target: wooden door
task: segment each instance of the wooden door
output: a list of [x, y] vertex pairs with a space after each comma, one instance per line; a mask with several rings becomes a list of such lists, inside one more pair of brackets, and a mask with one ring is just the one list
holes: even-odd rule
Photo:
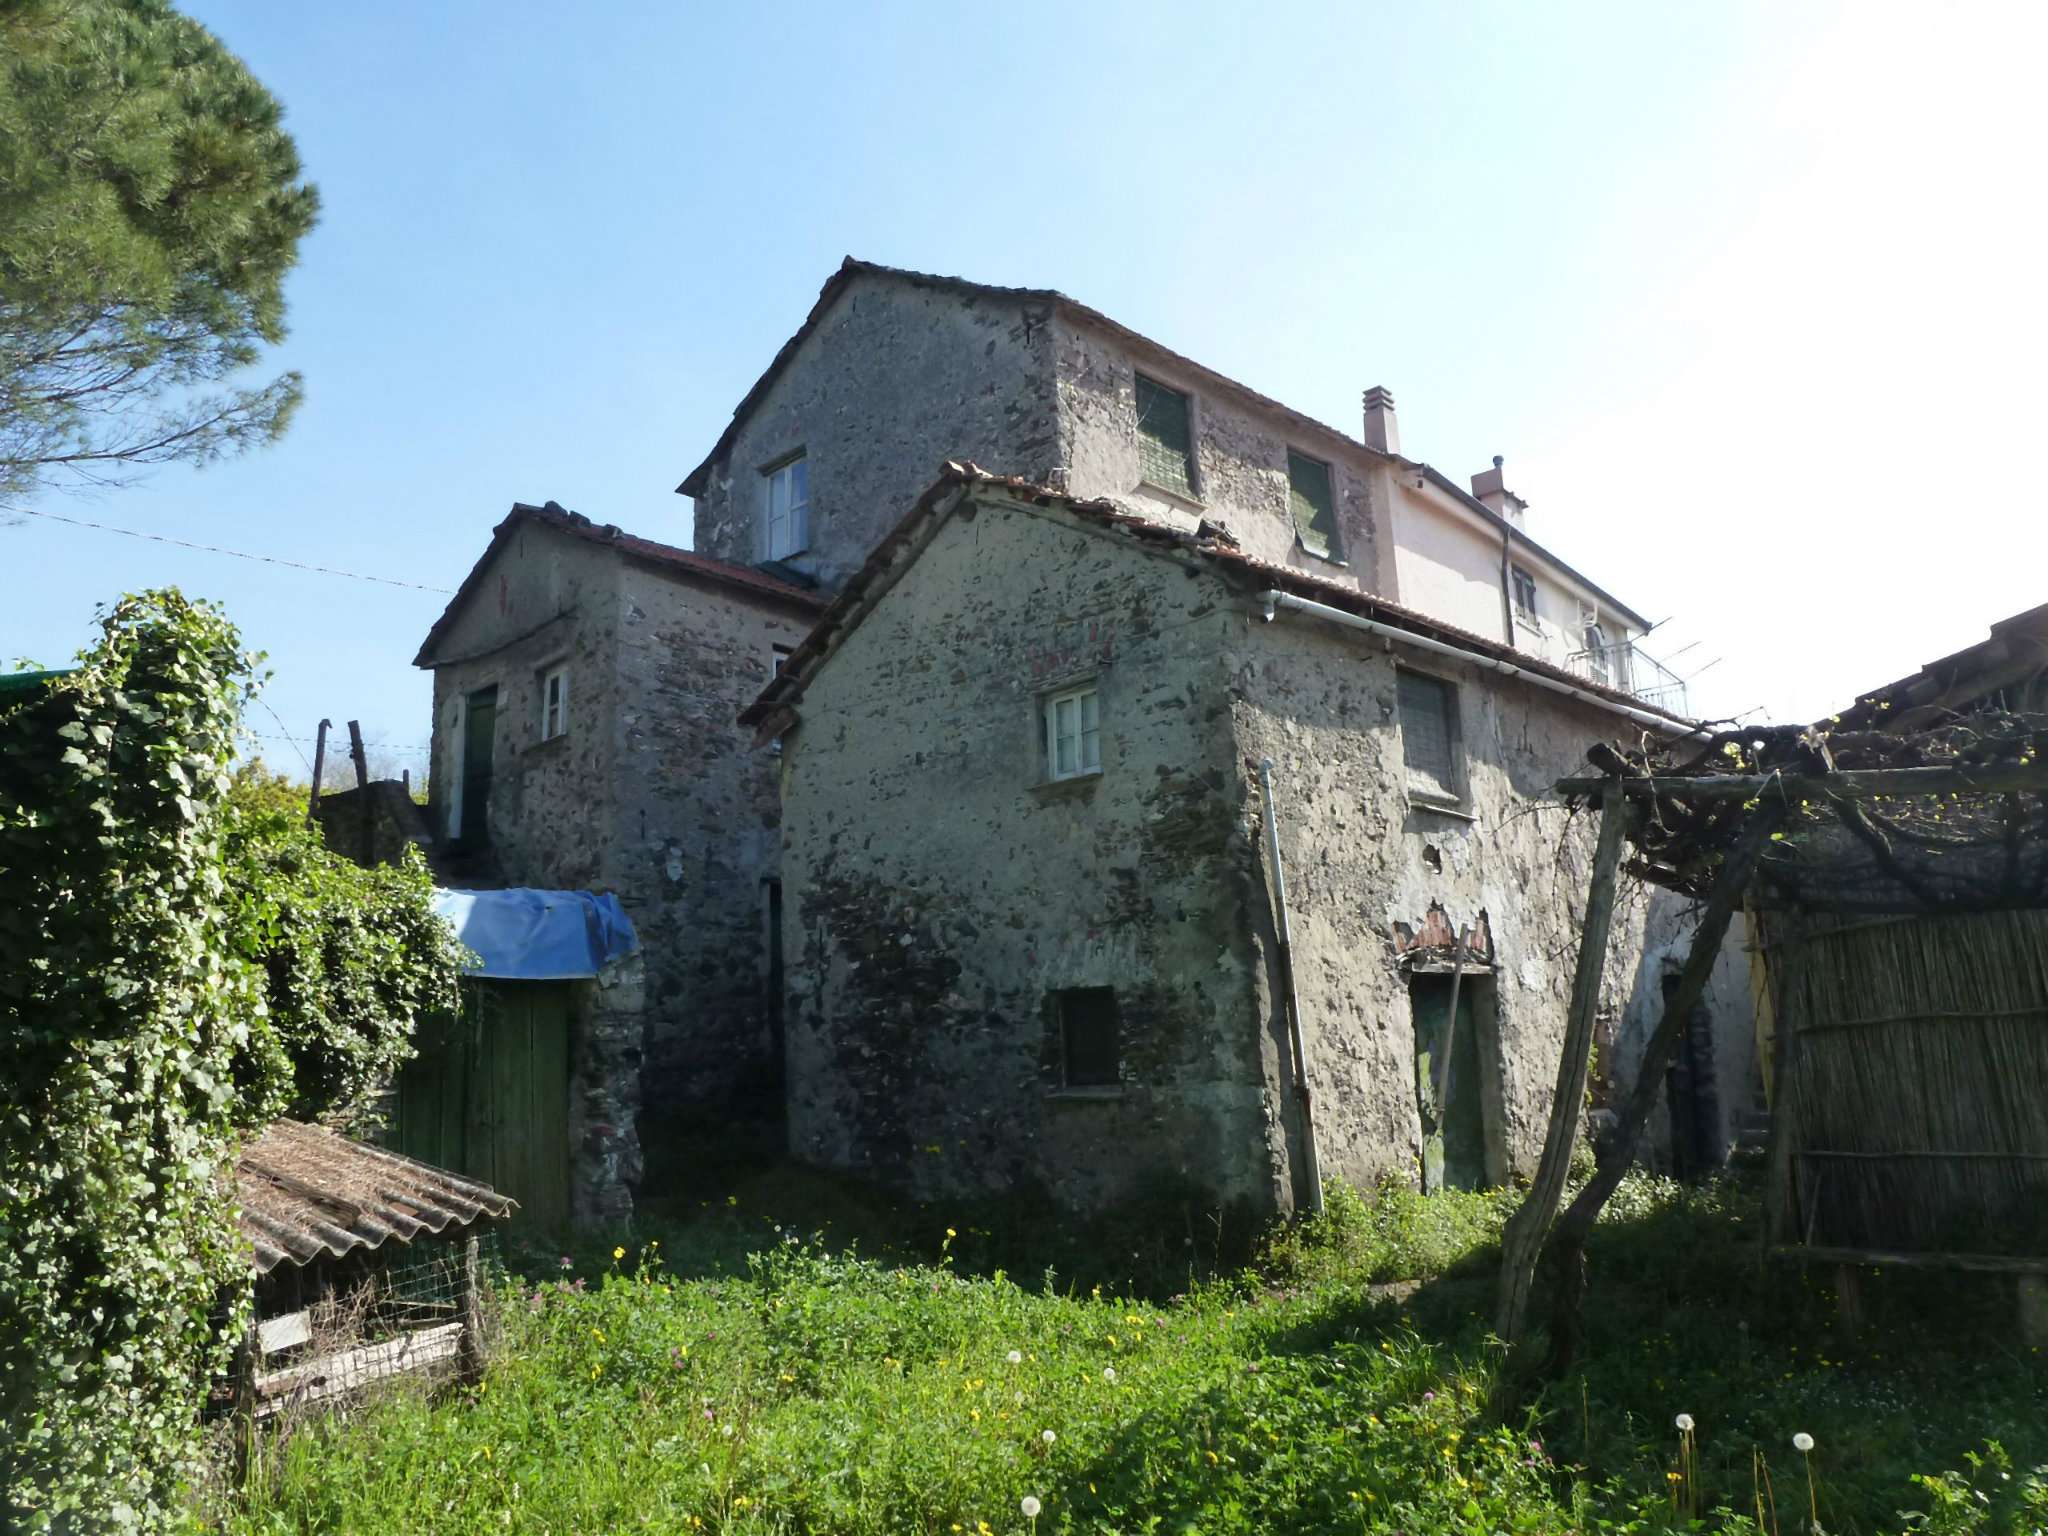
[[[1458, 990], [1456, 1023], [1446, 1037], [1452, 987], [1448, 975], [1416, 975], [1409, 982], [1415, 1041], [1415, 1071], [1423, 1134], [1422, 1190], [1428, 1194], [1447, 1188], [1478, 1189], [1486, 1186], [1484, 1130], [1479, 1081], [1479, 1054], [1474, 1018], [1475, 979], [1467, 975]], [[1450, 1058], [1447, 1075], [1442, 1066], [1447, 1046]]]
[[425, 1043], [419, 1056], [400, 1072], [396, 1146], [405, 1154], [481, 1180], [520, 1203], [515, 1222], [535, 1231], [565, 1227], [569, 1217], [569, 1047], [576, 983], [466, 982], [463, 1017], [443, 1040]]
[[456, 840], [466, 846], [477, 847], [489, 842], [489, 802], [494, 776], [494, 755], [497, 688], [492, 686], [467, 694], [464, 717], [461, 799], [461, 824], [456, 832]]

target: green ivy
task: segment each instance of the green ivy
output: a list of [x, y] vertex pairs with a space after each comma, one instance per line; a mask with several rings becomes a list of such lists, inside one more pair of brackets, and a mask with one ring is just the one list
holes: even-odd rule
[[162, 591], [124, 599], [103, 617], [103, 637], [72, 672], [0, 714], [0, 1480], [0, 1523], [23, 1530], [155, 1529], [188, 1469], [200, 1405], [246, 1293], [246, 1259], [234, 1229], [230, 1175], [238, 1138], [285, 1090], [249, 1068], [281, 1069], [282, 1054], [270, 1046], [256, 971], [238, 956], [250, 901], [228, 881], [221, 804], [251, 663], [219, 610]]
[[[292, 1095], [284, 1111], [298, 1118], [359, 1122], [371, 1097], [412, 1054], [416, 1020], [454, 1015], [463, 952], [450, 926], [431, 911], [431, 877], [417, 851], [409, 849], [402, 865], [366, 869], [327, 850], [319, 832], [306, 824], [304, 792], [255, 767], [238, 772], [229, 790], [229, 854], [236, 884], [257, 894], [248, 951], [263, 972], [273, 1036], [289, 1058]], [[265, 1062], [249, 1066], [252, 1093], [270, 1078]]]
[[243, 1138], [279, 1114], [346, 1116], [408, 1055], [415, 1018], [454, 1008], [460, 946], [430, 910], [431, 883], [416, 855], [400, 869], [363, 870], [326, 851], [296, 802], [261, 774], [230, 773], [241, 707], [253, 690], [252, 661], [221, 611], [167, 590], [124, 598], [102, 620], [103, 635], [74, 671], [5, 695], [0, 707], [0, 1530], [157, 1531], [172, 1521], [194, 1467], [201, 1410], [247, 1320], [249, 1261], [234, 1220], [232, 1169]]

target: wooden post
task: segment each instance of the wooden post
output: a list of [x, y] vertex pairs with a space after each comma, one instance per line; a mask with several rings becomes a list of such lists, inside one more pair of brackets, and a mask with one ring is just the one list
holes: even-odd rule
[[317, 819], [317, 808], [321, 793], [327, 738], [332, 723], [328, 718], [322, 718], [319, 723], [316, 738], [316, 749], [312, 766], [312, 777], [307, 816], [308, 823], [312, 825]]
[[357, 780], [359, 839], [357, 861], [366, 868], [376, 865], [374, 845], [374, 820], [366, 755], [359, 722], [351, 719], [347, 724], [350, 738], [350, 753]]
[[1562, 1373], [1575, 1353], [1583, 1290], [1582, 1269], [1584, 1241], [1602, 1208], [1632, 1163], [1640, 1133], [1663, 1089], [1663, 1079], [1688, 1015], [1702, 997], [1733, 915], [1740, 906], [1759, 859], [1788, 812], [1785, 803], [1773, 796], [1752, 813], [1737, 844], [1726, 853], [1698, 923], [1675, 991], [1665, 1000], [1659, 1023], [1645, 1049], [1613, 1141], [1592, 1178], [1559, 1220], [1552, 1240], [1559, 1268], [1566, 1281], [1560, 1287], [1552, 1335], [1551, 1372]]
[[1599, 790], [1601, 813], [1569, 1015], [1547, 1134], [1537, 1175], [1525, 1200], [1509, 1220], [1503, 1236], [1503, 1257], [1495, 1330], [1511, 1347], [1519, 1340], [1538, 1259], [1563, 1190], [1577, 1134], [1580, 1109], [1585, 1094], [1601, 983], [1607, 952], [1628, 810], [1619, 780], [1610, 780]]
[[1794, 1150], [1799, 1133], [1794, 1098], [1794, 1079], [1799, 1070], [1797, 1033], [1774, 991], [1770, 1116], [1766, 1147], [1766, 1174], [1761, 1241], [1762, 1255], [1767, 1256], [1774, 1245], [1796, 1240], [1793, 1226], [1795, 1166]]
[[459, 1347], [460, 1375], [465, 1384], [472, 1384], [481, 1379], [485, 1359], [481, 1281], [480, 1246], [478, 1237], [473, 1233], [464, 1240], [460, 1289], [461, 1333]]
[[258, 1325], [252, 1309], [245, 1333], [235, 1347], [231, 1367], [233, 1398], [231, 1417], [234, 1439], [233, 1461], [237, 1482], [246, 1480], [253, 1457], [257, 1400], [257, 1380], [262, 1354]]

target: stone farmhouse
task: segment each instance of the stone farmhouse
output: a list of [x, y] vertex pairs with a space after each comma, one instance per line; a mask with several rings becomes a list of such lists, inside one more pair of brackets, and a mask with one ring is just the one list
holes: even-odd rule
[[[1190, 530], [955, 463], [876, 549], [743, 720], [782, 738], [790, 1140], [796, 1155], [945, 1195], [1038, 1184], [1068, 1204], [1109, 1210], [1175, 1188], [1204, 1205], [1261, 1216], [1305, 1201], [1315, 1167], [1362, 1182], [1413, 1168], [1426, 1182], [1478, 1186], [1532, 1171], [1545, 1130], [1589, 853], [1586, 831], [1529, 811], [1594, 739], [1681, 728], [1613, 688], [1304, 568], [1259, 558], [1208, 524]], [[1620, 1010], [1656, 939], [1640, 907], [1612, 983]]]
[[644, 1003], [632, 1051], [609, 1053], [609, 1097], [628, 1103], [652, 1095], [641, 1138], [658, 1158], [665, 1121], [779, 1095], [779, 1040], [771, 1037], [779, 978], [771, 973], [779, 853], [777, 763], [741, 735], [733, 720], [817, 617], [820, 595], [767, 574], [602, 527], [554, 505], [515, 505], [422, 644], [414, 664], [434, 672], [434, 718], [429, 814], [446, 850], [439, 862], [445, 884], [599, 890], [617, 894], [644, 946]]
[[[1362, 673], [1323, 705], [1358, 739], [1317, 771], [1402, 792], [1375, 812], [1362, 799], [1346, 837], [1380, 839], [1372, 883], [1352, 894], [1369, 938], [1349, 963], [1386, 972], [1395, 943], [1431, 950], [1467, 931], [1493, 949], [1517, 935], [1510, 961], [1538, 993], [1554, 978], [1532, 969], [1569, 923], [1569, 878], [1553, 878], [1554, 848], [1491, 856], [1482, 883], [1431, 883], [1537, 822], [1528, 809], [1589, 739], [1619, 729], [1679, 728], [1684, 688], [1639, 649], [1643, 617], [1533, 540], [1499, 460], [1464, 485], [1402, 452], [1389, 391], [1366, 392], [1358, 436], [1331, 428], [1047, 290], [987, 286], [847, 260], [678, 489], [695, 500], [693, 550], [640, 540], [552, 505], [514, 508], [419, 653], [435, 674], [433, 811], [438, 832], [468, 851], [467, 881], [616, 891], [648, 949], [642, 1132], [658, 1180], [664, 1128], [786, 1092], [798, 1123], [839, 1124], [813, 1109], [821, 1049], [858, 1051], [808, 970], [784, 988], [785, 954], [824, 966], [826, 897], [782, 870], [781, 788], [799, 798], [840, 770], [809, 708], [787, 751], [736, 718], [823, 614], [835, 634], [878, 549], [904, 554], [903, 527], [955, 527], [956, 517], [904, 516], [948, 460], [980, 464], [1034, 487], [1038, 523], [1061, 517], [1090, 525], [1093, 505], [1321, 593], [1317, 602], [1374, 605], [1558, 679], [1596, 702], [1548, 693], [1528, 718], [1528, 762], [1495, 764], [1490, 699], [1513, 680], [1429, 664]], [[1733, 1007], [1705, 1026], [1697, 1110], [1723, 1131], [1753, 1068]], [[1478, 1160], [1496, 1178], [1519, 1165], [1521, 1128], [1539, 1116], [1517, 1020], [1503, 1062], [1493, 1138]], [[1044, 688], [1086, 671], [1109, 613], [1046, 629], [1014, 703], [1032, 719]], [[1606, 1060], [1625, 1063], [1653, 1005], [1659, 943], [1635, 951], [1640, 977], [1617, 977]], [[1202, 783], [1197, 829], [1207, 848], [1227, 812], [1240, 830], [1257, 822], [1241, 783]], [[802, 1154], [880, 1167], [846, 1129], [797, 1132]], [[1367, 877], [1340, 849], [1303, 845], [1299, 878], [1315, 884]], [[1290, 1144], [1273, 1130], [1256, 1180], [1225, 1181], [1247, 1198], [1284, 1206], [1290, 1197], [1269, 1164]], [[1400, 772], [1388, 766], [1384, 684], [1413, 710]], [[1354, 1141], [1379, 1137], [1407, 1157], [1399, 1115], [1359, 1103]], [[881, 845], [891, 812], [847, 804], [833, 829]], [[1394, 994], [1377, 982], [1329, 981], [1363, 1020]], [[787, 834], [805, 881], [818, 870], [813, 820]], [[923, 800], [933, 824], [966, 825], [934, 777]], [[954, 636], [948, 675], [997, 662]], [[1193, 688], [1189, 710], [1236, 712], [1215, 688]], [[1041, 814], [1081, 816], [1089, 802], [1048, 792]], [[1304, 792], [1286, 765], [1308, 759], [1274, 750], [1282, 796]], [[1459, 1016], [1498, 1005], [1482, 987], [1464, 989]], [[786, 1007], [804, 1011], [804, 1037], [783, 1049]], [[1116, 631], [1127, 648], [1145, 626], [1127, 612]], [[1007, 518], [958, 520], [959, 528], [1008, 526]], [[1406, 963], [1449, 968], [1450, 950]], [[1099, 528], [1062, 549], [1096, 549]], [[1372, 1027], [1393, 1029], [1396, 1015], [1374, 1011]]]

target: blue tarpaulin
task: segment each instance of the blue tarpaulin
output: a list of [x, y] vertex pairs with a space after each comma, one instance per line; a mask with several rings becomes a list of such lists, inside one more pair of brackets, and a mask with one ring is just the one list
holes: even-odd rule
[[453, 925], [460, 939], [481, 961], [468, 974], [497, 979], [554, 980], [595, 977], [606, 963], [636, 953], [640, 946], [634, 928], [614, 896], [581, 891], [517, 888], [479, 891], [434, 890], [433, 909]]

